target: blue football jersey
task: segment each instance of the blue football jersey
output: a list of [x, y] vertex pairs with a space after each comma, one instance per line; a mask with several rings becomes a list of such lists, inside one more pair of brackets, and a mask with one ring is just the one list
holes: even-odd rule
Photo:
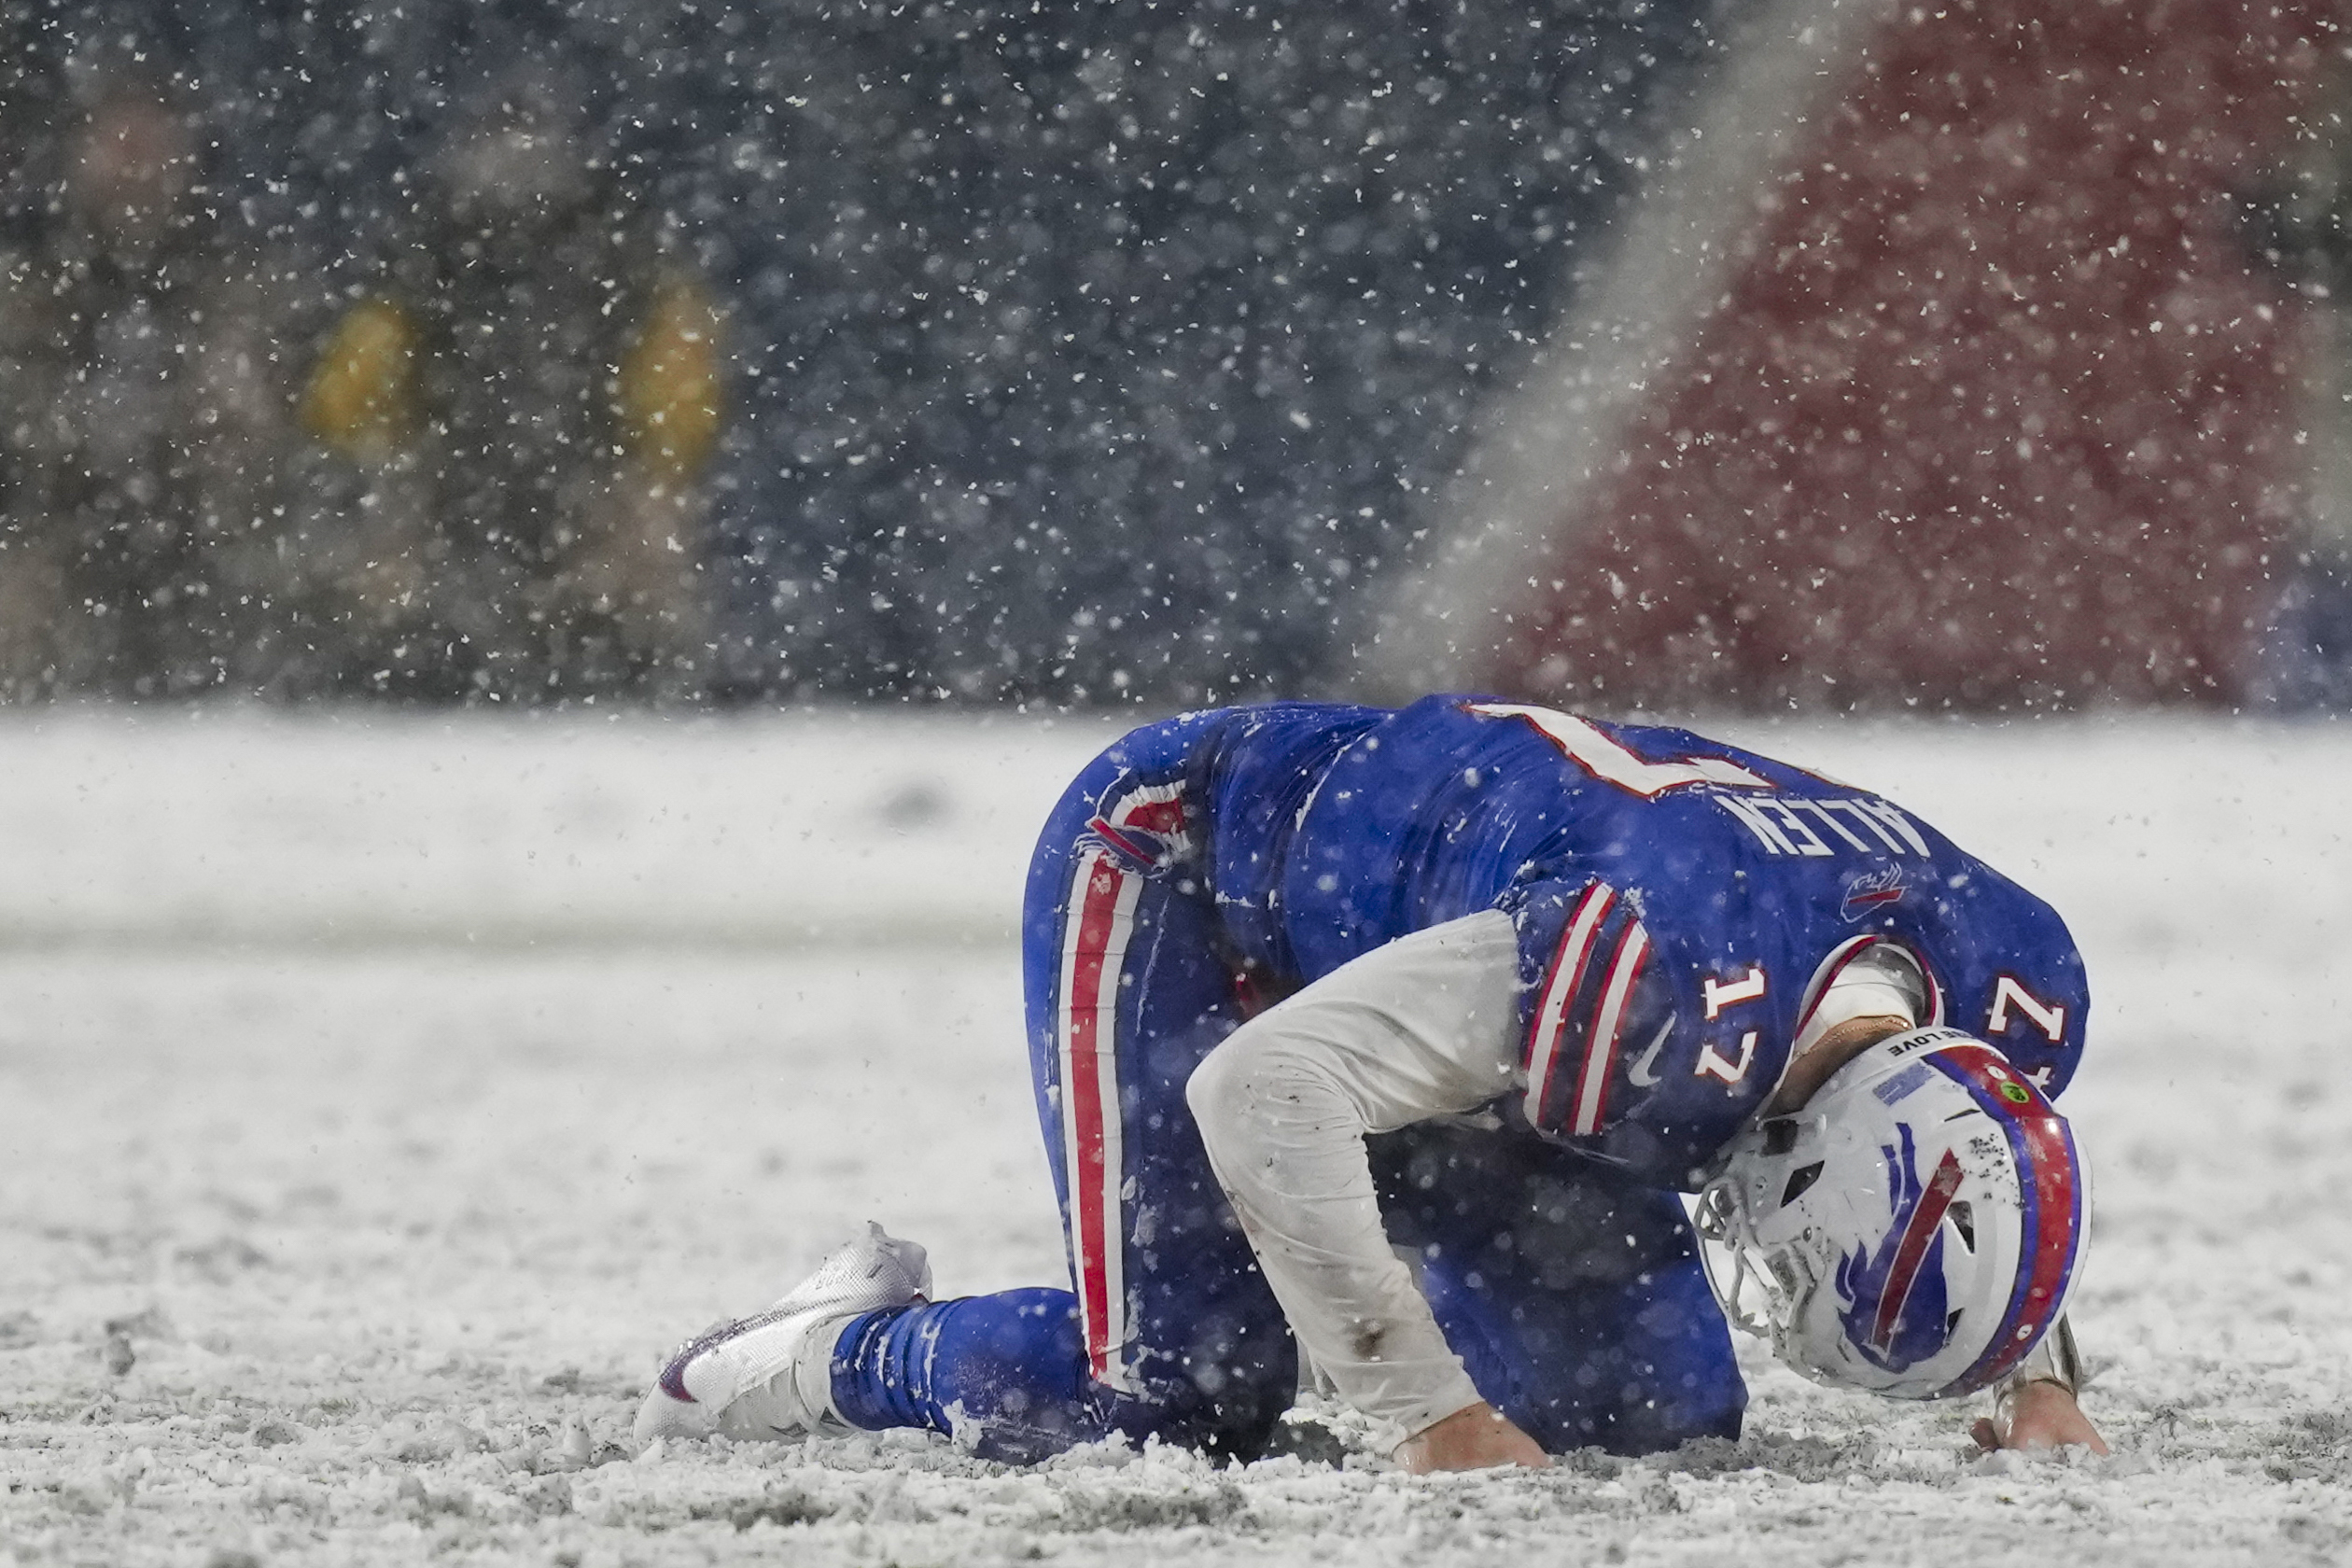
[[1989, 1040], [2051, 1096], [2064, 1091], [2079, 1055], [2089, 1001], [2082, 963], [2064, 923], [2050, 906], [1881, 795], [1679, 729], [1613, 723], [1494, 699], [1447, 695], [1394, 710], [1289, 703], [1233, 710], [1198, 763], [1209, 880], [1239, 958], [1277, 974], [1309, 981], [1407, 932], [1493, 907], [1510, 914], [1520, 936], [1527, 1089], [1515, 1111], [1538, 1131], [1661, 1185], [1696, 1186], [1703, 1168], [1774, 1090], [1811, 1011], [1841, 970], [1877, 943], [1900, 944], [1929, 979], [1931, 1018]]

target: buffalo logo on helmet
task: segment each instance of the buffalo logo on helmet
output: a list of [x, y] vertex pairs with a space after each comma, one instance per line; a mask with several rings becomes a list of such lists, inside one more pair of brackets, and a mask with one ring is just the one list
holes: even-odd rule
[[1900, 1149], [1881, 1145], [1888, 1169], [1892, 1222], [1875, 1247], [1860, 1247], [1841, 1257], [1836, 1275], [1837, 1291], [1848, 1308], [1839, 1316], [1850, 1343], [1875, 1365], [1897, 1374], [1940, 1353], [1950, 1341], [1957, 1314], [1948, 1312], [1943, 1263], [1943, 1224], [1964, 1175], [1955, 1154], [1947, 1148], [1933, 1175], [1923, 1183], [1917, 1172], [1915, 1147], [1910, 1124], [1897, 1124]]

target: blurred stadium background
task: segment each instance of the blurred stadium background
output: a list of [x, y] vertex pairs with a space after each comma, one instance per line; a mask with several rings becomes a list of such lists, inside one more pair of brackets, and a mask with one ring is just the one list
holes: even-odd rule
[[412, 702], [721, 704], [821, 698], [1110, 705], [1477, 686], [1607, 707], [2009, 709], [2146, 703], [2330, 708], [2352, 701], [2352, 422], [2347, 410], [2345, 41], [2326, 4], [1628, 0], [1543, 7], [1465, 0], [1087, 5], [437, 1], [329, 8], [273, 0], [0, 0], [0, 674], [11, 696], [374, 695]]

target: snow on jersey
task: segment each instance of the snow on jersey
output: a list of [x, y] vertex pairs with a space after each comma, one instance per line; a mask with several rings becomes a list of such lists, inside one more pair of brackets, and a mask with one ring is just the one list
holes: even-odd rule
[[1306, 982], [1405, 933], [1493, 906], [1510, 913], [1520, 934], [1527, 1089], [1518, 1110], [1536, 1130], [1658, 1183], [1687, 1186], [1775, 1088], [1810, 1011], [1841, 970], [1876, 943], [1901, 944], [1929, 978], [1931, 1017], [1985, 1038], [2053, 1097], [2073, 1076], [2089, 1004], [2082, 965], [2063, 922], [2049, 906], [1883, 797], [1680, 729], [1617, 724], [1488, 698], [1437, 695], [1395, 711], [1296, 704], [1239, 710], [1205, 763], [1200, 798], [1211, 806], [1210, 879], [1242, 958]]

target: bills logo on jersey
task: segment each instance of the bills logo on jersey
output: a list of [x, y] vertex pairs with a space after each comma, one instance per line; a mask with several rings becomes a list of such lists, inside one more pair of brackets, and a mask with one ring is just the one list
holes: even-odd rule
[[1890, 864], [1881, 868], [1859, 873], [1846, 883], [1842, 903], [1842, 917], [1848, 922], [1859, 920], [1872, 913], [1902, 900], [1907, 889], [1900, 866]]
[[1963, 1178], [1956, 1155], [1947, 1148], [1932, 1177], [1923, 1183], [1917, 1172], [1915, 1147], [1910, 1124], [1897, 1126], [1900, 1149], [1881, 1146], [1888, 1167], [1891, 1223], [1875, 1247], [1860, 1247], [1841, 1258], [1835, 1287], [1848, 1308], [1840, 1315], [1849, 1342], [1873, 1364], [1894, 1373], [1939, 1355], [1949, 1342], [1953, 1325], [1947, 1305], [1943, 1262], [1943, 1225]]
[[1187, 859], [1194, 846], [1186, 813], [1183, 783], [1131, 787], [1108, 802], [1088, 824], [1088, 832], [1115, 853], [1141, 871], [1169, 865]]

